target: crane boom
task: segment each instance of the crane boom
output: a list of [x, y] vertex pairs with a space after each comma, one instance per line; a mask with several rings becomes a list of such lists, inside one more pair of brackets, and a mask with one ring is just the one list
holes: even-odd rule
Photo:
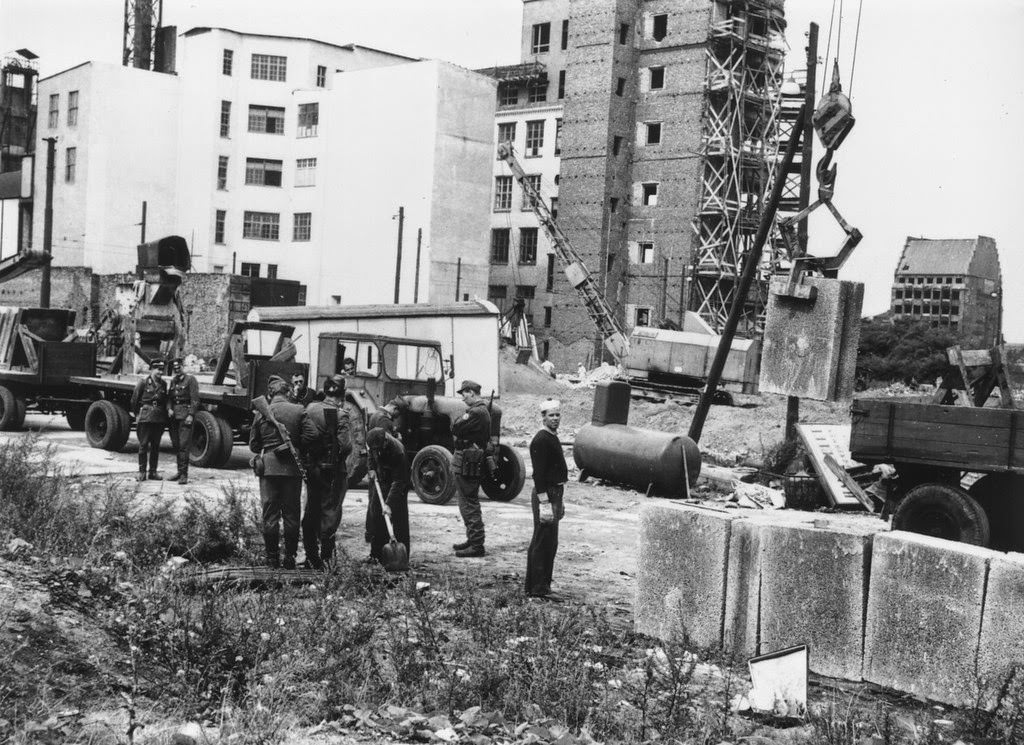
[[538, 189], [530, 182], [508, 143], [500, 143], [498, 149], [498, 155], [507, 164], [526, 195], [533, 210], [553, 245], [556, 253], [563, 265], [565, 275], [582, 300], [588, 313], [602, 336], [604, 345], [618, 363], [629, 354], [629, 341], [584, 262], [555, 221], [548, 206], [541, 196]]

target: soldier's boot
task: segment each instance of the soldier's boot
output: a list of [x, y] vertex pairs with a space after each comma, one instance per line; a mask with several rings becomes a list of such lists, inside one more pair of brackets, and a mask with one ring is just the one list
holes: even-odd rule
[[270, 568], [280, 568], [280, 563], [278, 541], [276, 538], [270, 538], [264, 535], [266, 563]]
[[163, 480], [163, 478], [157, 471], [153, 470], [154, 471], [149, 471], [147, 479], [158, 481]]
[[462, 542], [451, 545], [454, 551], [459, 551], [464, 550], [470, 548], [473, 544], [467, 540]]
[[144, 470], [140, 470], [140, 471], [137, 477], [137, 481], [139, 482], [143, 482], [147, 480], [147, 472]]

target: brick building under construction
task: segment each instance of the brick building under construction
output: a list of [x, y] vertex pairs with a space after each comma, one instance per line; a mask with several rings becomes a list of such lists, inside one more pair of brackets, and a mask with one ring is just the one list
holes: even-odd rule
[[[684, 309], [696, 310], [716, 328], [724, 324], [743, 253], [755, 235], [778, 151], [785, 26], [782, 0], [524, 0], [521, 64], [487, 71], [498, 79], [498, 140], [510, 140], [528, 173], [535, 174], [543, 195], [554, 205], [559, 224], [596, 278], [625, 328], [681, 321]], [[600, 358], [601, 343], [578, 297], [565, 280], [525, 203], [514, 198], [506, 165], [496, 163], [489, 297], [502, 306], [516, 296], [526, 297], [541, 354], [563, 368]]]

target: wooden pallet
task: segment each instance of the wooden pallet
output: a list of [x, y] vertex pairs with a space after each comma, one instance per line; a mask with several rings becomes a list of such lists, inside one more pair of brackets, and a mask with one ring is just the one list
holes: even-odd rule
[[853, 459], [849, 448], [851, 425], [797, 424], [798, 434], [830, 503], [838, 508], [863, 509], [863, 503], [844, 481], [828, 464], [825, 456], [830, 456], [834, 463], [843, 469], [850, 469], [864, 466]]

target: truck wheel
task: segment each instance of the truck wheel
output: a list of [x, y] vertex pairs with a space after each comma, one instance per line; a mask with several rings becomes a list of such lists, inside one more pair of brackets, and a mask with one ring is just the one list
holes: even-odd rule
[[222, 448], [218, 458], [214, 465], [217, 468], [223, 468], [229, 461], [233, 450], [234, 442], [234, 434], [232, 426], [223, 418], [215, 415], [216, 421], [220, 429], [221, 433]]
[[519, 452], [507, 445], [502, 444], [498, 446], [495, 456], [497, 463], [497, 473], [482, 481], [482, 489], [490, 500], [506, 502], [513, 500], [522, 490], [525, 483], [526, 471], [524, 459]]
[[65, 416], [69, 426], [74, 431], [83, 431], [85, 428], [85, 422], [88, 406], [84, 404], [69, 405], [65, 412]]
[[19, 429], [23, 421], [24, 417], [19, 422], [19, 410], [18, 399], [8, 387], [4, 386], [0, 386], [0, 430], [5, 431], [9, 431]]
[[892, 528], [960, 542], [983, 546], [988, 545], [990, 538], [989, 520], [980, 504], [959, 487], [938, 483], [926, 483], [915, 487], [906, 494], [895, 509]]
[[93, 447], [113, 451], [120, 451], [127, 441], [130, 430], [130, 421], [127, 411], [122, 407], [109, 400], [103, 399], [92, 403], [86, 412], [85, 421], [85, 430], [88, 442]]
[[428, 445], [418, 451], [412, 462], [411, 473], [412, 484], [420, 499], [429, 504], [444, 504], [450, 501], [456, 492], [455, 475], [452, 465], [453, 457], [451, 452], [439, 445]]
[[990, 548], [1002, 551], [1024, 551], [1024, 477], [1010, 474], [989, 474], [981, 478], [970, 487], [969, 493], [983, 508], [988, 518], [991, 532]]
[[195, 414], [193, 421], [189, 457], [190, 463], [197, 467], [213, 467], [221, 456], [223, 449], [223, 440], [222, 431], [216, 417], [208, 411], [200, 411]]

